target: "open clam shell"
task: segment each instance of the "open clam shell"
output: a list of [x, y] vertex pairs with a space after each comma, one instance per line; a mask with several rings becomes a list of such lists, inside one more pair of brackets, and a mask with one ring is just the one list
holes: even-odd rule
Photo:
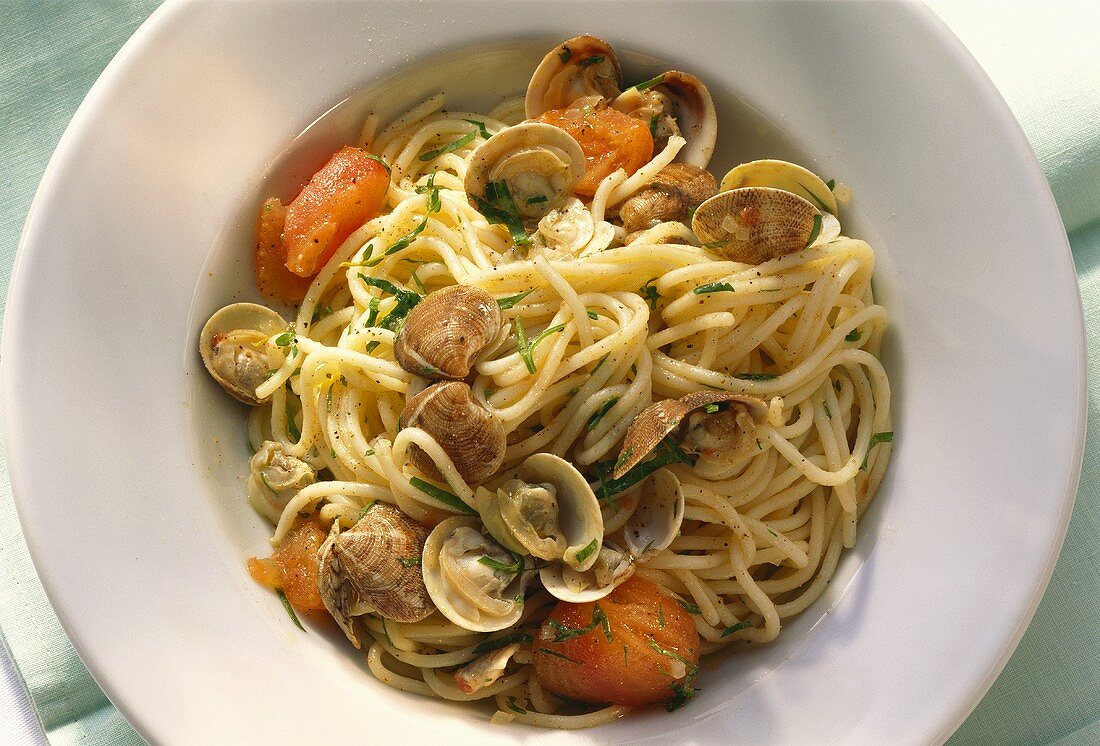
[[638, 505], [624, 527], [623, 534], [625, 546], [638, 562], [643, 562], [668, 547], [678, 534], [683, 520], [685, 501], [683, 489], [679, 479], [669, 469], [660, 469], [646, 479], [642, 486]]
[[[474, 152], [464, 180], [464, 188], [473, 206], [480, 210], [498, 205], [499, 201], [510, 199], [522, 220], [535, 222], [568, 200], [585, 170], [584, 154], [579, 144], [561, 128], [538, 122], [525, 122], [501, 131], [491, 137]], [[506, 195], [501, 194], [501, 184], [506, 188]]]
[[561, 564], [554, 564], [540, 570], [539, 576], [544, 588], [552, 595], [561, 600], [574, 603], [584, 603], [598, 600], [608, 595], [617, 587], [627, 580], [635, 572], [635, 566], [630, 554], [606, 542], [601, 548], [592, 567], [582, 572]]
[[692, 221], [692, 229], [704, 246], [719, 252], [728, 259], [751, 264], [757, 264], [804, 249], [816, 239], [822, 228], [822, 215], [816, 207], [808, 201], [786, 190], [764, 187], [746, 187], [720, 193], [702, 203], [695, 212]]
[[522, 615], [524, 591], [531, 573], [525, 572], [523, 558], [515, 555], [481, 532], [477, 518], [455, 517], [443, 521], [432, 530], [424, 545], [422, 567], [425, 586], [432, 600], [440, 612], [451, 621], [465, 629], [478, 632], [491, 632], [513, 626]]
[[687, 142], [677, 155], [676, 161], [705, 169], [713, 154], [717, 136], [717, 116], [713, 100], [705, 84], [696, 76], [678, 71], [667, 71], [650, 80], [626, 90], [611, 103], [612, 107], [652, 124], [656, 152], [663, 148], [671, 135], [681, 135]]
[[721, 192], [747, 187], [768, 187], [788, 191], [811, 202], [823, 212], [829, 213], [835, 216], [838, 212], [837, 201], [832, 191], [820, 177], [800, 165], [781, 160], [765, 159], [741, 164], [731, 170], [723, 177], [720, 187]]
[[255, 406], [265, 402], [255, 395], [256, 387], [266, 380], [270, 371], [277, 366], [271, 361], [265, 347], [270, 337], [288, 329], [289, 325], [278, 313], [264, 306], [251, 303], [236, 303], [224, 307], [212, 315], [200, 331], [199, 348], [204, 365], [212, 377], [232, 396], [243, 402]]
[[592, 97], [608, 101], [619, 95], [622, 84], [622, 71], [613, 49], [608, 43], [594, 36], [584, 35], [567, 40], [551, 50], [535, 70], [529, 83], [525, 98], [525, 113], [528, 120], [550, 110], [566, 108], [581, 98]]
[[760, 398], [719, 391], [697, 391], [676, 399], [667, 399], [651, 405], [636, 416], [627, 431], [613, 477], [620, 478], [652, 452], [666, 436], [673, 432], [690, 412], [710, 404], [731, 403], [744, 407], [755, 421], [761, 421], [767, 416], [767, 404]]

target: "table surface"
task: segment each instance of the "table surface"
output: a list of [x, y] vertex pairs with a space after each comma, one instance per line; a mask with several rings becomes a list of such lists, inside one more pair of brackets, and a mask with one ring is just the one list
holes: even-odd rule
[[[1088, 458], [1100, 449], [1091, 395], [1087, 453], [1082, 485], [1063, 551], [1050, 586], [1019, 648], [985, 698], [952, 739], [952, 743], [1100, 743], [1100, 488], [1100, 459]], [[0, 286], [6, 291], [22, 223], [50, 154], [81, 99], [117, 50], [157, 6], [159, 0], [105, 0], [90, 3], [26, 0], [0, 2], [0, 25], [7, 37], [0, 50], [0, 162], [5, 163], [5, 199], [0, 205]], [[1059, 134], [1046, 119], [1029, 122], [1028, 102], [1051, 75], [1080, 73], [1081, 61], [1094, 82], [1100, 75], [1100, 56], [1090, 35], [1100, 24], [1100, 5], [1093, 2], [1051, 2], [1021, 6], [993, 0], [965, 3], [952, 0], [931, 0], [932, 7], [960, 37], [986, 69], [1017, 114], [1050, 178], [1072, 238], [1088, 323], [1100, 315], [1100, 225], [1078, 227], [1083, 215], [1099, 218], [1097, 190], [1059, 189], [1066, 170], [1056, 167], [1060, 138], [1073, 138], [1076, 125], [1100, 128], [1100, 112], [1092, 109], [1086, 122], [1069, 121], [1067, 132]], [[4, 639], [0, 634], [0, 744], [47, 743], [23, 684]], [[0, 534], [0, 586], [21, 591], [29, 600], [42, 596], [16, 528], [13, 536]], [[5, 460], [0, 449], [0, 527], [13, 515]], [[54, 743], [85, 739], [89, 734], [62, 723], [55, 728], [43, 712]], [[94, 686], [79, 662], [76, 681], [62, 682], [57, 699]], [[0, 613], [6, 634], [23, 634], [17, 615]], [[118, 717], [97, 689], [91, 696], [99, 695], [100, 718]], [[1096, 382], [1090, 353], [1090, 391]]]

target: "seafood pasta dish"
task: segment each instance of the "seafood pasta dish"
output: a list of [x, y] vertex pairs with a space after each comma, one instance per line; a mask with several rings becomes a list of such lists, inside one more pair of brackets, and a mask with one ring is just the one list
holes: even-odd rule
[[887, 314], [872, 298], [873, 249], [843, 234], [840, 218], [850, 190], [791, 162], [764, 159], [708, 171], [720, 128], [711, 96], [698, 77], [675, 70], [629, 85], [609, 44], [582, 35], [554, 47], [534, 71], [526, 93], [481, 113], [450, 110], [441, 92], [389, 122], [368, 114], [359, 141], [339, 148], [296, 193], [269, 197], [259, 209], [254, 257], [256, 285], [272, 306], [236, 302], [214, 313], [198, 342], [208, 372], [228, 393], [250, 406], [247, 499], [272, 525], [273, 554], [248, 560], [251, 577], [279, 594], [293, 622], [341, 632], [380, 682], [412, 694], [464, 702], [495, 723], [575, 729], [605, 723], [648, 705], [677, 710], [708, 684], [699, 659], [720, 650], [767, 643], [823, 593], [884, 476], [893, 440], [889, 381], [878, 356]]

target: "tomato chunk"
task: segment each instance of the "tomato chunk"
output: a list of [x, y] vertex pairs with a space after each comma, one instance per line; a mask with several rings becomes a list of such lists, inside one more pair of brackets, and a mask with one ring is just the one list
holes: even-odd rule
[[257, 237], [254, 252], [254, 267], [257, 287], [264, 295], [295, 304], [301, 303], [311, 283], [311, 278], [298, 276], [287, 268], [287, 250], [282, 236], [287, 208], [276, 198], [269, 198], [262, 206], [257, 223]]
[[690, 615], [653, 583], [635, 575], [599, 602], [577, 604], [559, 601], [544, 623], [534, 646], [534, 672], [540, 684], [548, 690], [578, 701], [636, 706], [658, 702], [682, 702], [689, 697], [700, 654], [700, 638]]
[[574, 190], [579, 195], [592, 196], [603, 179], [621, 167], [631, 175], [652, 159], [654, 146], [653, 137], [646, 123], [611, 108], [585, 111], [579, 108], [549, 110], [538, 117], [537, 121], [545, 122], [564, 129], [579, 143], [585, 156], [586, 166], [585, 174]]
[[319, 564], [318, 551], [327, 536], [324, 530], [316, 521], [309, 521], [289, 532], [269, 559], [254, 558], [248, 559], [248, 569], [253, 579], [268, 588], [281, 589], [292, 606], [298, 611], [305, 612], [321, 611], [325, 609], [318, 587], [318, 574]]

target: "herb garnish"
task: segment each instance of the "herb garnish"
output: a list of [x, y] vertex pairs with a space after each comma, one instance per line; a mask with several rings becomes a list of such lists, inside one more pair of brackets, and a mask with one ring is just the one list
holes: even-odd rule
[[861, 335], [860, 329], [854, 329], [845, 336], [845, 341], [853, 342], [858, 341]]
[[486, 128], [485, 123], [477, 120], [471, 119], [464, 119], [463, 121], [470, 123], [478, 127], [479, 133], [482, 138], [488, 140], [491, 136], [491, 135]]
[[388, 175], [392, 173], [391, 167], [379, 156], [368, 152], [364, 152], [364, 154], [367, 158], [375, 161], [379, 163], [386, 171]]
[[834, 191], [835, 189], [835, 179], [831, 179], [826, 182], [827, 187], [831, 190], [829, 191]]
[[477, 513], [473, 509], [468, 506], [455, 495], [419, 478], [414, 476], [410, 480], [410, 485], [430, 496], [439, 502], [449, 507], [458, 512], [472, 515]]
[[779, 375], [775, 373], [737, 373], [732, 375], [733, 378], [750, 381], [767, 381], [776, 379]]
[[549, 198], [545, 195], [536, 195], [531, 197], [526, 200], [526, 204], [530, 205], [544, 203], [549, 201]]
[[513, 561], [511, 564], [506, 564], [495, 559], [487, 555], [480, 556], [477, 561], [482, 564], [496, 571], [505, 573], [511, 575], [515, 575], [523, 569], [524, 561], [522, 557], [514, 553], [508, 552], [512, 555]]
[[603, 62], [606, 58], [602, 55], [593, 55], [580, 62], [581, 68], [586, 67]]
[[292, 621], [300, 630], [304, 632], [306, 631], [297, 616], [293, 607], [282, 589], [276, 589], [276, 593], [288, 615]]
[[626, 491], [656, 471], [672, 463], [679, 462], [691, 465], [695, 463], [696, 458], [683, 452], [675, 442], [666, 437], [655, 450], [653, 457], [634, 466], [618, 479], [609, 479], [615, 467], [629, 459], [631, 455], [629, 448], [615, 465], [608, 461], [594, 463], [598, 476], [598, 484], [594, 491], [601, 503], [609, 503], [614, 496]]
[[682, 683], [674, 682], [669, 685], [675, 696], [669, 700], [666, 706], [670, 712], [682, 707], [694, 694], [693, 682], [698, 670], [697, 665], [693, 663], [675, 651], [664, 648], [650, 638], [649, 642], [650, 647], [658, 653], [683, 663], [686, 669], [686, 675]]
[[704, 408], [705, 412], [710, 414], [717, 413], [720, 409], [720, 404], [716, 403], [705, 404]]
[[588, 634], [601, 625], [603, 633], [608, 642], [612, 642], [614, 638], [611, 632], [609, 620], [598, 604], [594, 604], [592, 621], [584, 627], [570, 627], [552, 619], [546, 620], [546, 625], [557, 631], [552, 643], [561, 643]]
[[533, 353], [538, 344], [551, 335], [564, 330], [565, 324], [555, 325], [544, 330], [528, 343], [525, 330], [521, 319], [517, 317], [515, 321], [515, 328], [518, 345], [518, 351], [529, 373], [533, 374], [538, 372], [533, 357]]
[[532, 635], [526, 633], [519, 632], [483, 642], [474, 647], [473, 652], [478, 655], [490, 652], [516, 642], [525, 643], [533, 641]]
[[509, 696], [506, 702], [506, 706], [515, 713], [523, 715], [528, 714], [528, 711], [518, 705], [514, 696]]
[[287, 398], [286, 405], [286, 411], [287, 427], [288, 433], [293, 439], [296, 442], [301, 440], [301, 433], [300, 429], [295, 421], [293, 413], [290, 406], [290, 400]]
[[642, 91], [660, 84], [664, 81], [665, 73], [662, 73], [635, 86], [635, 90]]
[[572, 52], [570, 48], [566, 46], [563, 46], [562, 50], [558, 55], [560, 60], [563, 64], [567, 63], [572, 57]]
[[586, 309], [586, 314], [590, 320], [599, 320], [599, 314], [591, 309]]
[[832, 213], [832, 212], [824, 202], [811, 190], [799, 182], [798, 184], [801, 189], [808, 194], [811, 200], [824, 212]]
[[479, 133], [476, 131], [472, 131], [466, 135], [453, 141], [442, 147], [425, 153], [419, 156], [419, 162], [426, 162], [445, 154], [451, 153], [464, 146], [472, 142]]
[[663, 608], [663, 604], [659, 602], [658, 609], [658, 621], [660, 628], [664, 628], [666, 625]]
[[734, 286], [727, 282], [714, 282], [695, 287], [693, 292], [698, 295], [720, 292], [735, 292]]
[[618, 402], [620, 397], [615, 396], [609, 399], [600, 406], [590, 418], [587, 425], [587, 429], [590, 431], [594, 429], [610, 409]]
[[519, 302], [536, 290], [533, 288], [520, 293], [503, 298], [497, 299], [498, 307], [502, 310], [508, 310], [514, 307]]
[[523, 227], [519, 212], [512, 197], [505, 181], [490, 182], [486, 185], [484, 198], [473, 194], [478, 209], [490, 224], [500, 224], [505, 226], [509, 231], [514, 243], [518, 246], [526, 246], [530, 240]]
[[725, 637], [736, 632], [753, 627], [752, 621], [745, 620], [724, 629], [720, 637]]
[[576, 560], [578, 563], [582, 563], [597, 550], [597, 540], [593, 539], [591, 542], [576, 553]]
[[679, 605], [683, 608], [690, 614], [697, 615], [701, 615], [701, 610], [698, 605], [681, 599], [676, 599]]
[[661, 117], [656, 114], [651, 117], [648, 125], [651, 137], [656, 138], [657, 127]]
[[364, 507], [359, 514], [357, 518], [357, 522], [363, 518], [379, 501], [375, 499], [367, 503]]
[[[421, 295], [415, 292], [398, 288], [391, 282], [380, 278], [368, 277], [362, 273], [358, 273], [359, 278], [368, 286], [375, 287], [396, 297], [397, 301], [395, 306], [380, 323], [381, 328], [393, 331], [398, 331], [398, 326], [411, 309], [417, 305], [422, 299]], [[374, 316], [368, 318], [368, 326], [373, 325]]]
[[541, 647], [538, 651], [570, 662], [579, 665], [583, 665], [583, 663], [563, 654], [545, 647]]
[[822, 215], [819, 213], [814, 215], [813, 226], [809, 237], [806, 244], [806, 248], [812, 245], [819, 235], [821, 231], [822, 223]]
[[652, 278], [640, 287], [638, 292], [647, 299], [647, 302], [651, 310], [655, 310], [657, 305], [658, 299], [661, 297], [657, 289], [653, 284], [657, 278]]
[[893, 431], [889, 432], [883, 432], [875, 433], [871, 436], [868, 447], [867, 453], [860, 468], [861, 471], [867, 471], [868, 463], [868, 459], [871, 451], [877, 444], [885, 442], [888, 443], [892, 442], [893, 438]]

